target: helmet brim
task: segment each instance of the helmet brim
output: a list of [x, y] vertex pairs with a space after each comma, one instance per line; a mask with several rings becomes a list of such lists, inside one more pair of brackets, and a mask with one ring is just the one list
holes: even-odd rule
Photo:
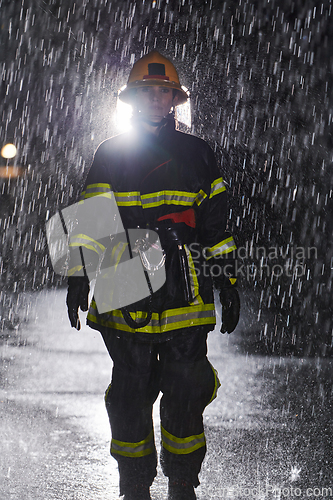
[[140, 80], [129, 83], [123, 90], [119, 91], [118, 97], [122, 101], [128, 104], [133, 104], [133, 99], [135, 94], [135, 90], [141, 87], [150, 86], [160, 86], [171, 89], [177, 91], [177, 103], [174, 105], [177, 106], [183, 104], [186, 102], [189, 96], [176, 82], [162, 80], [160, 79], [149, 79], [145, 80]]

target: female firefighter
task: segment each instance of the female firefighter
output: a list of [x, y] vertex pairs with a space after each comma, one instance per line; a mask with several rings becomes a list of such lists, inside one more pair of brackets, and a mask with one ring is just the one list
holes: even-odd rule
[[[148, 297], [127, 307], [100, 313], [95, 298], [91, 302], [87, 318], [87, 325], [100, 331], [113, 362], [112, 381], [106, 392], [105, 401], [112, 432], [111, 455], [117, 460], [120, 478], [120, 493], [127, 500], [150, 500], [149, 489], [156, 475], [157, 458], [152, 417], [152, 407], [160, 392], [161, 447], [160, 462], [164, 473], [169, 479], [168, 500], [196, 499], [194, 488], [199, 485], [198, 476], [206, 450], [202, 415], [205, 407], [214, 399], [220, 384], [216, 372], [207, 359], [207, 333], [215, 328], [213, 283], [220, 292], [223, 315], [222, 331], [232, 332], [238, 323], [239, 301], [234, 275], [225, 272], [223, 256], [230, 254], [236, 247], [231, 236], [225, 233], [227, 216], [226, 190], [212, 151], [202, 139], [176, 131], [172, 108], [185, 102], [188, 96], [181, 87], [175, 67], [168, 59], [154, 51], [135, 62], [126, 87], [120, 94], [120, 99], [134, 107], [132, 131], [104, 141], [97, 150], [85, 183], [82, 200], [113, 191], [124, 228], [150, 228], [159, 235], [165, 258], [166, 281], [162, 287]], [[72, 326], [79, 328], [78, 309], [88, 310], [89, 279], [74, 271], [68, 279], [67, 306]], [[80, 234], [81, 247], [92, 248], [92, 237]], [[95, 213], [96, 221], [102, 215]], [[214, 273], [208, 272], [214, 265]]]

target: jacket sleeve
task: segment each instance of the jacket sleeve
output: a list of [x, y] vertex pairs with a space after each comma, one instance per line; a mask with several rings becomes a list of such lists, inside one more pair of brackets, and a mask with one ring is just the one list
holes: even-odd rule
[[237, 248], [232, 235], [226, 231], [227, 215], [227, 195], [226, 186], [219, 170], [217, 166], [214, 154], [210, 147], [207, 144], [207, 149], [204, 156], [207, 167], [209, 173], [203, 196], [203, 200], [198, 210], [199, 218], [199, 236], [205, 258], [210, 265], [211, 273], [214, 283], [217, 288], [221, 288], [235, 283], [235, 252]]
[[99, 146], [95, 152], [93, 160], [84, 184], [83, 192], [81, 194], [80, 201], [105, 193], [112, 191], [112, 185], [111, 187], [110, 177], [107, 166], [110, 161], [107, 157], [107, 147], [105, 142]]
[[104, 161], [103, 147], [100, 146], [96, 152], [81, 195], [80, 200], [77, 204], [76, 219], [73, 230], [70, 235], [69, 245], [70, 255], [68, 276], [88, 276], [90, 280], [94, 278], [98, 266], [105, 251], [111, 235], [120, 233], [124, 231], [117, 205], [112, 191], [112, 187], [108, 178], [105, 159]]

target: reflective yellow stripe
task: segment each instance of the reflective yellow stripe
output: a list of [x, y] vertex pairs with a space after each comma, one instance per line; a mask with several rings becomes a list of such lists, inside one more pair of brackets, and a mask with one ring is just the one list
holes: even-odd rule
[[215, 324], [215, 311], [214, 304], [202, 304], [198, 305], [189, 306], [184, 308], [173, 309], [162, 313], [161, 328], [164, 331], [168, 331], [180, 328], [192, 326], [202, 324]]
[[92, 245], [87, 244], [78, 242], [76, 243], [72, 243], [71, 242], [70, 247], [80, 247], [80, 246], [85, 248], [89, 250], [91, 250], [95, 252], [99, 255], [99, 253], [97, 249]]
[[140, 192], [116, 192], [114, 193], [118, 206], [141, 206], [144, 208], [150, 208], [162, 205], [172, 205], [191, 206], [195, 203], [199, 206], [207, 196], [202, 190], [196, 193], [181, 191], [169, 191], [167, 190], [158, 192], [140, 195]]
[[116, 192], [114, 193], [116, 200], [118, 206], [140, 206], [142, 205], [141, 201], [140, 192], [139, 192], [133, 191], [135, 192]]
[[197, 435], [190, 436], [185, 438], [179, 438], [173, 435], [168, 432], [161, 426], [161, 430], [162, 444], [165, 449], [172, 453], [177, 454], [187, 454], [191, 453], [200, 448], [205, 446], [206, 442], [204, 433]]
[[112, 384], [109, 384], [109, 385], [106, 390], [105, 393], [105, 398], [104, 396], [105, 403], [106, 403], [109, 391], [110, 391]]
[[145, 456], [154, 452], [155, 448], [154, 441], [153, 429], [146, 439], [135, 443], [120, 441], [112, 438], [111, 443], [111, 453], [114, 454], [133, 458]]
[[102, 192], [102, 190], [107, 191], [107, 190], [109, 191], [113, 189], [109, 183], [93, 183], [95, 184], [91, 184], [87, 185], [86, 190], [90, 189], [99, 188], [100, 188]]
[[210, 364], [214, 374], [214, 379], [215, 383], [214, 384], [214, 388], [212, 396], [208, 404], [210, 404], [217, 396], [217, 391], [218, 389], [221, 385], [220, 381], [218, 377], [218, 373], [216, 369]]
[[92, 197], [97, 196], [109, 199], [112, 199], [112, 195], [111, 192], [96, 192], [94, 193], [86, 193], [84, 197], [84, 199], [88, 199]]
[[154, 193], [146, 194], [141, 196], [142, 202], [144, 208], [149, 208], [159, 206], [164, 204], [168, 205], [172, 204], [173, 205], [192, 206], [197, 196], [197, 193], [192, 193], [181, 191], [166, 191], [168, 190]]
[[81, 195], [80, 199], [82, 200], [95, 196], [99, 195], [105, 197], [110, 198], [112, 189], [111, 185], [106, 183], [97, 183], [95, 184], [91, 184], [86, 187], [86, 190], [81, 193]]
[[207, 196], [207, 194], [202, 190], [200, 190], [196, 197], [195, 202], [198, 206], [202, 203], [202, 202]]
[[216, 179], [211, 185], [211, 187], [210, 198], [226, 190], [226, 188], [223, 180], [221, 176], [220, 178]]
[[196, 304], [203, 304], [203, 300], [199, 294], [199, 285], [198, 281], [195, 267], [191, 253], [187, 245], [184, 245], [185, 251], [187, 256], [189, 271], [190, 283], [192, 295], [194, 298], [193, 302], [191, 304], [195, 305]]
[[70, 269], [67, 274], [68, 276], [69, 277], [76, 273], [77, 272], [81, 271], [83, 268], [83, 266], [81, 265], [77, 265], [79, 266], [76, 266]]
[[[191, 206], [195, 203], [199, 206], [208, 195], [202, 190], [196, 193], [183, 191], [175, 191], [168, 190], [141, 195], [139, 191], [125, 192], [113, 192], [118, 206], [143, 206], [143, 208], [150, 208], [162, 205], [172, 205]], [[81, 201], [97, 195], [109, 198], [111, 197], [112, 188], [110, 184], [91, 184], [86, 187], [86, 190], [81, 193], [80, 201]], [[221, 191], [225, 190], [225, 185], [218, 180], [214, 183], [219, 182], [217, 185], [212, 184], [210, 196], [211, 197]]]
[[111, 265], [118, 265], [124, 253], [127, 248], [127, 243], [121, 242], [120, 242], [113, 248], [111, 256]]
[[[186, 327], [209, 324], [216, 324], [215, 315], [215, 309], [214, 304], [201, 304], [180, 308], [172, 309], [165, 311], [160, 315], [157, 313], [152, 313], [152, 318], [150, 322], [147, 326], [136, 330], [139, 332], [145, 333], [158, 334]], [[123, 331], [134, 332], [136, 331], [128, 326], [120, 310], [114, 310], [109, 313], [97, 317], [97, 309], [95, 301], [93, 300], [89, 309], [88, 318], [91, 322], [107, 327], [117, 329]], [[129, 313], [134, 320], [146, 318], [147, 313], [143, 311], [137, 311]]]
[[230, 237], [210, 248], [206, 248], [205, 251], [205, 255], [207, 260], [218, 255], [221, 255], [230, 253], [235, 250], [237, 250], [237, 248], [233, 239], [233, 237]]
[[70, 241], [69, 247], [73, 248], [76, 247], [81, 247], [79, 246], [86, 248], [95, 252], [99, 255], [101, 253], [100, 251], [104, 252], [105, 251], [105, 247], [101, 243], [86, 235], [82, 234], [76, 234], [78, 235], [71, 236]]

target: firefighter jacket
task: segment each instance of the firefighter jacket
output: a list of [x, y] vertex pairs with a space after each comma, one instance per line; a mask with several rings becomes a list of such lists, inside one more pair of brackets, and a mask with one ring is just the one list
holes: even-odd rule
[[[146, 326], [136, 329], [128, 324], [121, 309], [100, 313], [93, 298], [86, 321], [89, 326], [100, 331], [111, 329], [124, 334], [131, 334], [140, 340], [164, 340], [185, 329], [203, 327], [208, 331], [214, 329], [215, 315], [212, 277], [210, 273], [210, 262], [216, 262], [218, 257], [233, 251], [236, 247], [232, 238], [225, 235], [227, 212], [226, 188], [211, 149], [206, 142], [194, 136], [177, 131], [173, 119], [166, 119], [157, 136], [149, 133], [137, 122], [131, 131], [104, 141], [97, 149], [85, 183], [82, 200], [110, 191], [114, 194], [124, 228], [149, 228], [158, 232], [165, 255], [166, 282], [151, 298], [141, 300], [127, 307], [132, 319], [139, 320], [146, 317], [148, 307], [152, 308], [152, 318]], [[100, 213], [93, 216], [98, 220]]]

